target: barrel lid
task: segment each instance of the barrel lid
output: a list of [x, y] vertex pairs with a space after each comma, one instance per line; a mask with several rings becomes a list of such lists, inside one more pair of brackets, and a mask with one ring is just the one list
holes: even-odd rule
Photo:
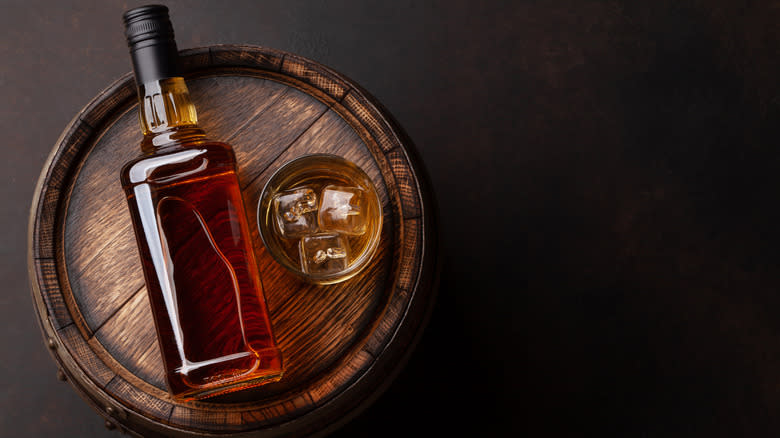
[[355, 83], [326, 67], [293, 54], [253, 46], [215, 46], [181, 52], [182, 68], [205, 129], [216, 138], [227, 139], [236, 151], [245, 203], [255, 206], [267, 177], [281, 164], [300, 155], [316, 152], [339, 154], [360, 165], [377, 186], [384, 213], [382, 243], [370, 265], [350, 282], [328, 286], [306, 285], [271, 260], [252, 231], [273, 326], [287, 363], [284, 380], [246, 393], [208, 402], [180, 403], [170, 399], [161, 378], [162, 367], [127, 208], [118, 178], [120, 166], [136, 155], [140, 134], [137, 125], [135, 85], [129, 73], [98, 95], [66, 128], [41, 173], [31, 211], [29, 265], [33, 298], [46, 342], [68, 381], [110, 424], [145, 435], [181, 436], [194, 433], [204, 436], [245, 433], [261, 436], [306, 435], [334, 429], [365, 407], [384, 389], [411, 352], [424, 326], [434, 301], [438, 256], [434, 212], [427, 181], [412, 144], [385, 109]]

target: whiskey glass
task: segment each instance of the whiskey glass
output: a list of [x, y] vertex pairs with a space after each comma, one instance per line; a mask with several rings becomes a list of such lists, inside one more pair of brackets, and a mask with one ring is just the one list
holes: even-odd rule
[[261, 239], [275, 261], [306, 281], [317, 284], [331, 284], [348, 280], [360, 272], [368, 263], [376, 252], [379, 243], [382, 225], [382, 209], [376, 189], [368, 176], [359, 166], [337, 155], [325, 154], [312, 154], [299, 157], [286, 163], [273, 174], [265, 185], [258, 204], [257, 219]]

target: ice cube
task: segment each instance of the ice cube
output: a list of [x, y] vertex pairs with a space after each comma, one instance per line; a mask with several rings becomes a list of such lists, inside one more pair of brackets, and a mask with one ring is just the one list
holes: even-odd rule
[[286, 191], [281, 191], [273, 197], [274, 217], [277, 229], [282, 236], [286, 238], [296, 238], [307, 234], [316, 232], [317, 228], [317, 197], [314, 191], [307, 187], [301, 187]]
[[363, 189], [356, 187], [329, 185], [322, 189], [320, 207], [318, 213], [319, 226], [322, 231], [339, 232], [352, 235], [359, 235], [365, 233], [367, 228], [366, 219], [366, 195]]
[[299, 253], [302, 271], [308, 274], [331, 274], [340, 272], [346, 269], [349, 264], [350, 250], [348, 242], [346, 238], [337, 233], [320, 233], [318, 234], [313, 234], [302, 237], [299, 246]]

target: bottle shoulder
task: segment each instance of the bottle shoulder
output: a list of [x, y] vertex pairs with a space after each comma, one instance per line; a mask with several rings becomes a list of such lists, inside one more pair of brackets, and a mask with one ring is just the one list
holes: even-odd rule
[[222, 142], [207, 140], [194, 142], [173, 144], [142, 155], [126, 163], [122, 168], [120, 178], [123, 186], [130, 186], [145, 182], [149, 183], [167, 181], [178, 176], [187, 175], [191, 177], [197, 174], [205, 174], [227, 170], [235, 170], [235, 153], [230, 145]]

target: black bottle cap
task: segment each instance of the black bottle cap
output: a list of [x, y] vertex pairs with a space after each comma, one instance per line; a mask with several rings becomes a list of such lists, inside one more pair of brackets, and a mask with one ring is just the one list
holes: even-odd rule
[[162, 5], [147, 5], [128, 10], [123, 14], [125, 29], [125, 34], [130, 51], [137, 85], [166, 78], [180, 76], [178, 68], [178, 52], [175, 41], [173, 28], [168, 13], [168, 8]]

